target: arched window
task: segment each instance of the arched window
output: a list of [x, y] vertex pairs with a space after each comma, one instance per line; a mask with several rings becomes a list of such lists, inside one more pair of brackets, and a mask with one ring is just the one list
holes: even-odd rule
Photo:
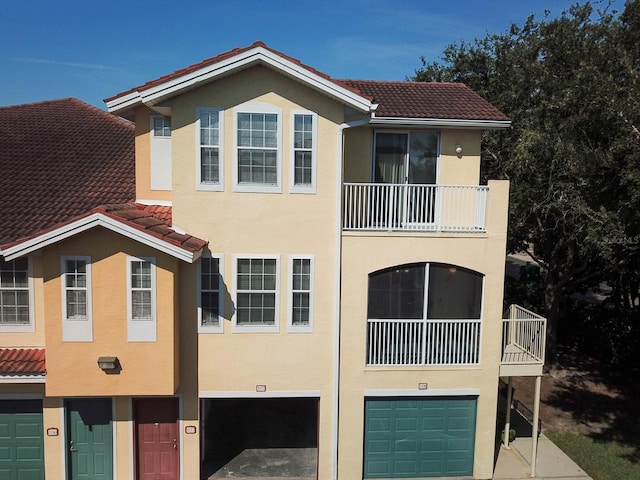
[[479, 362], [480, 317], [481, 319], [483, 275], [468, 269], [452, 265], [436, 263], [417, 263], [392, 267], [372, 273], [369, 277], [368, 300], [368, 363], [377, 365], [394, 364], [474, 364]]

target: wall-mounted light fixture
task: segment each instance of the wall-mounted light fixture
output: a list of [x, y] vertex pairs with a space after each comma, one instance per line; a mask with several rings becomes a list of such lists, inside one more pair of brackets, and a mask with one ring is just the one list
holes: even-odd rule
[[461, 144], [457, 144], [455, 148], [455, 151], [458, 156], [461, 156], [463, 151], [463, 148]]
[[103, 357], [99, 357], [97, 362], [100, 369], [104, 371], [112, 371], [120, 368], [118, 357], [114, 356], [105, 356]]

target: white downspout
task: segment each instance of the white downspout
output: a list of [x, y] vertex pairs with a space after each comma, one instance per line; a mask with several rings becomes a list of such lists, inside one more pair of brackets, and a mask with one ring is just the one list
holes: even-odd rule
[[340, 348], [341, 302], [342, 225], [343, 175], [344, 150], [343, 145], [343, 133], [345, 129], [357, 126], [364, 125], [369, 123], [369, 119], [344, 123], [339, 126], [337, 134], [337, 157], [338, 161], [336, 175], [336, 181], [337, 185], [336, 192], [336, 226], [335, 249], [336, 253], [335, 270], [335, 281], [334, 350], [333, 373], [334, 377], [333, 388], [333, 406], [332, 410], [333, 414], [332, 437], [334, 451], [332, 465], [332, 479], [337, 480], [338, 476], [339, 399], [340, 371]]

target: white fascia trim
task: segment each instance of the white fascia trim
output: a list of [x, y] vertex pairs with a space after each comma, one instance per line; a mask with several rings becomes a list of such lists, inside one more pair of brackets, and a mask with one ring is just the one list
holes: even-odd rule
[[372, 117], [370, 123], [374, 125], [386, 125], [403, 126], [407, 125], [414, 126], [437, 127], [488, 129], [502, 129], [511, 127], [511, 121], [475, 120], [449, 119], [425, 118], [382, 117]]
[[110, 112], [126, 109], [140, 102], [148, 105], [152, 105], [178, 93], [182, 90], [210, 80], [236, 69], [260, 62], [267, 64], [344, 102], [360, 111], [367, 112], [372, 111], [373, 105], [369, 100], [321, 76], [262, 47], [257, 47], [218, 62], [146, 90], [141, 93], [135, 92], [107, 103], [107, 107]]
[[139, 92], [135, 91], [121, 97], [118, 97], [110, 101], [105, 103], [107, 107], [107, 111], [111, 113], [116, 113], [114, 112], [125, 110], [135, 105], [141, 101], [141, 96]]
[[10, 247], [3, 252], [6, 259], [11, 260], [27, 254], [98, 226], [103, 227], [179, 259], [191, 263], [199, 258], [201, 252], [193, 253], [138, 230], [113, 219], [100, 213], [95, 213], [29, 240]]
[[399, 397], [422, 396], [480, 396], [480, 389], [437, 389], [417, 390], [399, 389], [397, 390], [364, 390], [364, 397]]
[[199, 398], [225, 398], [229, 399], [236, 398], [320, 398], [322, 393], [318, 390], [312, 390], [310, 391], [275, 391], [271, 392], [267, 391], [263, 392], [239, 391], [199, 391]]
[[[45, 384], [45, 375], [36, 375], [32, 376], [0, 376], [0, 384], [39, 384], [37, 383]], [[22, 395], [20, 398], [24, 398]], [[40, 396], [36, 398], [42, 398]]]

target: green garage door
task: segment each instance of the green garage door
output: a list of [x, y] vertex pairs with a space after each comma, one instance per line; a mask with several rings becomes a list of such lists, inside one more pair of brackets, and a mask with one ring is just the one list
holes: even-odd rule
[[41, 400], [0, 400], [0, 478], [4, 480], [44, 480], [42, 401]]
[[476, 397], [416, 397], [388, 398], [369, 398], [365, 400], [365, 421], [364, 474], [365, 478], [398, 478], [464, 476], [471, 476], [473, 472], [473, 464], [476, 410]]

